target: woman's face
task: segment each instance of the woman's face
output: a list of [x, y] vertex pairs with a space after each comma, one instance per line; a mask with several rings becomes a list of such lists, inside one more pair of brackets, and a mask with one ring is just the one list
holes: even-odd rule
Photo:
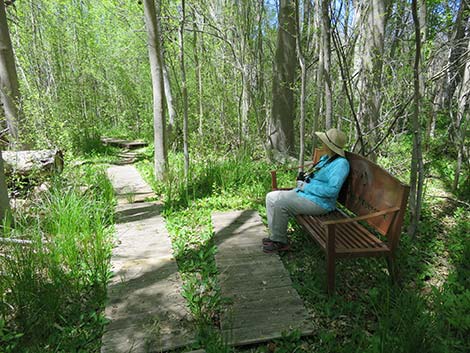
[[323, 142], [321, 142], [322, 145], [322, 149], [328, 154], [330, 154], [335, 153]]

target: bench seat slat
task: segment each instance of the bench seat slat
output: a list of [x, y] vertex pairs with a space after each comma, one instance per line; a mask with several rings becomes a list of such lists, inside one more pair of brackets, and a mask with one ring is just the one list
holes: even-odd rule
[[[377, 247], [386, 247], [388, 246], [371, 233], [365, 228], [357, 222], [352, 222], [354, 223], [340, 224], [337, 227], [337, 231], [341, 232], [343, 236], [349, 238], [355, 245], [351, 248], [364, 247], [362, 248]], [[324, 216], [319, 218], [321, 222], [329, 221], [348, 218], [349, 217], [342, 212], [337, 210], [326, 215], [327, 217], [323, 218]]]
[[[325, 232], [325, 228], [324, 228], [319, 221], [325, 221], [329, 220], [336, 219], [340, 216], [337, 212], [332, 212], [325, 215], [319, 216], [317, 220], [313, 217], [305, 216], [308, 218], [312, 220], [312, 222], [317, 222], [319, 226], [319, 228], [321, 232]], [[350, 239], [345, 237], [337, 237], [335, 242], [339, 242], [342, 243], [344, 248], [355, 248], [359, 246], [359, 245], [354, 239]], [[340, 227], [337, 227], [337, 231], [339, 231]]]
[[[341, 233], [339, 237], [337, 234], [336, 241], [342, 243], [343, 247], [347, 249], [352, 248], [357, 248], [363, 246], [358, 238], [359, 237], [351, 237], [340, 236], [345, 233], [344, 231], [344, 227], [341, 225], [336, 228], [337, 233], [340, 233]], [[325, 228], [322, 226], [321, 222], [340, 218], [342, 216], [336, 211], [318, 217], [318, 218], [308, 216], [304, 216], [317, 223], [321, 232], [325, 232]]]
[[[327, 248], [326, 247], [326, 234], [324, 229], [318, 221], [311, 217], [300, 216], [298, 219], [300, 219], [299, 223], [305, 226], [304, 221], [308, 225], [307, 229], [309, 230], [309, 234], [314, 237], [323, 249]], [[351, 248], [353, 245], [345, 240], [344, 238], [340, 237], [336, 237], [335, 246], [336, 248], [347, 249]]]
[[341, 232], [342, 235], [346, 237], [354, 238], [360, 243], [362, 247], [367, 248], [387, 247], [387, 245], [382, 241], [375, 236], [366, 229], [358, 224], [352, 224], [346, 225], [346, 224], [337, 228], [337, 231]]
[[374, 247], [375, 244], [368, 239], [365, 233], [358, 232], [356, 227], [347, 227], [341, 226], [336, 228], [336, 236], [337, 236], [349, 239], [355, 245], [350, 248], [367, 248]]
[[297, 216], [296, 218], [298, 223], [306, 229], [310, 236], [312, 236], [324, 251], [325, 249], [325, 243], [326, 245], [325, 237], [325, 233], [320, 231], [319, 230], [319, 229], [315, 227], [315, 222], [310, 223], [306, 217]]
[[336, 238], [348, 244], [346, 248], [358, 248], [363, 247], [363, 245], [359, 239], [359, 237], [351, 237], [345, 232], [344, 227], [336, 227]]
[[[337, 228], [341, 229], [346, 230], [346, 234], [347, 233], [351, 232], [351, 234], [347, 234], [347, 236], [355, 237], [362, 242], [363, 246], [368, 247], [374, 247], [372, 248], [381, 247], [388, 248], [387, 244], [368, 231], [365, 227], [356, 222], [341, 225]], [[338, 211], [339, 217], [337, 218], [348, 218], [342, 211]]]
[[[375, 256], [382, 255], [390, 251], [386, 243], [375, 236], [362, 226], [356, 223], [351, 223], [347, 224], [341, 224], [337, 225], [335, 242], [336, 252], [340, 257], [353, 256]], [[342, 218], [341, 214], [335, 212], [330, 214], [315, 217], [307, 216], [297, 216], [297, 220], [319, 244], [325, 251], [326, 247], [326, 229], [321, 225], [321, 221]]]
[[366, 238], [366, 234], [360, 231], [357, 227], [349, 225], [350, 226], [341, 225], [336, 227], [337, 236], [343, 237], [349, 239], [355, 245], [351, 247], [354, 248], [366, 248], [370, 247], [369, 243]]

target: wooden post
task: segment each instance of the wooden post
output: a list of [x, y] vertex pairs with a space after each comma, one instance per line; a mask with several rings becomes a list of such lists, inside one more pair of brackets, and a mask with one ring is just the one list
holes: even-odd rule
[[277, 184], [277, 178], [276, 171], [274, 170], [272, 171], [271, 172], [272, 188], [272, 190], [276, 190], [278, 189]]
[[326, 253], [327, 269], [327, 273], [328, 295], [330, 296], [334, 294], [335, 288], [335, 231], [336, 225], [334, 224], [327, 225], [326, 242]]

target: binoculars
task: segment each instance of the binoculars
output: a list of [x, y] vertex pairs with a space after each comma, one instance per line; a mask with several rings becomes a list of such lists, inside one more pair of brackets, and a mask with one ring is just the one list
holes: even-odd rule
[[298, 173], [296, 180], [298, 181], [302, 181], [308, 183], [310, 180], [311, 174], [302, 171]]

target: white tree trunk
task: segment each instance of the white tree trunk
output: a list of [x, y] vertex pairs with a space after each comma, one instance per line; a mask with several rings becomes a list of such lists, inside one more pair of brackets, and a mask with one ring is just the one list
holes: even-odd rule
[[[314, 14], [315, 15], [314, 19], [315, 19], [316, 30], [313, 31], [316, 35], [314, 42], [317, 43], [315, 47], [316, 47], [318, 58], [317, 73], [316, 71], [315, 84], [316, 90], [315, 99], [315, 103], [314, 107], [312, 128], [314, 132], [318, 130], [318, 122], [320, 114], [321, 108], [322, 100], [324, 93], [323, 87], [324, 87], [323, 79], [324, 75], [324, 62], [323, 47], [321, 39], [322, 23], [321, 0], [316, 0], [316, 10]], [[316, 146], [317, 142], [317, 137], [313, 132], [312, 136], [313, 140], [313, 152]]]
[[170, 82], [169, 75], [164, 59], [162, 60], [163, 66], [164, 91], [167, 106], [168, 114], [168, 132], [170, 136], [171, 136], [175, 128], [175, 111], [173, 101], [173, 97], [171, 91], [171, 87]]
[[[361, 18], [359, 20], [361, 24], [359, 36], [355, 53], [355, 74], [358, 74], [357, 89], [359, 99], [358, 118], [364, 128], [368, 128], [368, 132], [369, 138], [367, 142], [368, 150], [373, 149], [377, 140], [377, 133], [376, 129], [380, 118], [381, 105], [382, 101], [381, 86], [385, 31], [385, 26], [387, 17], [386, 8], [386, 0], [371, 0], [366, 8], [364, 4], [359, 10]], [[376, 155], [372, 154], [369, 157], [374, 160]]]
[[331, 59], [331, 33], [329, 13], [329, 8], [330, 0], [322, 0], [321, 6], [322, 10], [322, 44], [323, 64], [324, 68], [323, 71], [323, 75], [325, 82], [324, 86], [325, 88], [325, 125], [326, 131], [332, 127], [332, 117], [333, 113], [332, 104], [333, 99], [332, 96], [332, 82], [330, 73]]
[[202, 73], [201, 58], [199, 57], [199, 53], [203, 54], [202, 53], [202, 35], [199, 35], [198, 32], [203, 30], [201, 21], [198, 19], [195, 11], [193, 11], [193, 49], [195, 66], [195, 70], [196, 78], [198, 89], [198, 115], [199, 121], [198, 132], [201, 137], [203, 134], [203, 121], [204, 117], [203, 100], [203, 88]]
[[242, 100], [241, 114], [242, 122], [242, 139], [244, 140], [248, 140], [249, 136], [249, 121], [248, 117], [250, 102], [250, 89], [249, 78], [246, 73], [244, 75], [243, 73]]
[[164, 91], [163, 74], [161, 58], [160, 38], [159, 31], [158, 20], [156, 14], [156, 8], [154, 0], [144, 0], [144, 10], [148, 39], [148, 46], [152, 80], [153, 94], [154, 126], [154, 137], [155, 153], [154, 160], [155, 176], [156, 180], [162, 180], [166, 177], [168, 164], [167, 160], [166, 133], [164, 102]]
[[293, 87], [295, 79], [295, 71], [297, 66], [295, 32], [296, 34], [295, 13], [295, 4], [294, 0], [280, 0], [279, 23], [277, 42], [277, 46], [275, 55], [274, 66], [271, 115], [270, 132], [269, 136], [273, 149], [283, 154], [290, 154], [294, 152], [294, 120], [295, 116]]
[[419, 108], [421, 99], [420, 94], [420, 73], [421, 45], [420, 30], [417, 6], [417, 0], [412, 0], [412, 12], [415, 30], [415, 41], [416, 45], [414, 66], [413, 71], [414, 95], [413, 104], [412, 125], [413, 129], [413, 150], [411, 166], [410, 181], [410, 198], [409, 202], [410, 212], [410, 224], [408, 230], [408, 234], [413, 237], [416, 235], [420, 219], [422, 204], [424, 177], [421, 137], [421, 131], [419, 119]]
[[[2, 115], [2, 109], [6, 120], [6, 127], [11, 138], [10, 142], [14, 144], [18, 142], [18, 129], [20, 121], [20, 111], [19, 107], [20, 101], [20, 96], [19, 87], [14, 55], [7, 20], [4, 0], [0, 0], [0, 99], [3, 109], [0, 108], [0, 118]], [[0, 126], [4, 127], [3, 122]]]
[[182, 88], [183, 108], [183, 136], [184, 170], [185, 179], [186, 185], [188, 185], [189, 179], [189, 159], [188, 136], [188, 96], [187, 89], [186, 72], [184, 50], [184, 27], [186, 19], [185, 18], [185, 0], [181, 0], [181, 16], [179, 32], [179, 43], [180, 57], [181, 79]]
[[448, 63], [446, 88], [444, 91], [444, 97], [443, 102], [445, 109], [449, 109], [456, 89], [461, 82], [463, 75], [463, 70], [464, 66], [462, 60], [462, 55], [466, 49], [469, 38], [465, 32], [470, 14], [469, 15], [470, 2], [468, 0], [464, 1], [460, 1], [458, 13], [454, 22], [454, 26], [451, 37]]
[[469, 58], [470, 44], [469, 40], [468, 50], [465, 57], [466, 63], [463, 77], [459, 92], [458, 110], [453, 129], [454, 131], [456, 145], [458, 154], [456, 164], [453, 183], [453, 189], [455, 192], [458, 188], [462, 165], [463, 159], [463, 151], [465, 144], [465, 137], [470, 118], [468, 103], [469, 103], [470, 87], [470, 60]]
[[[301, 43], [302, 35], [301, 30], [302, 26], [298, 22], [297, 27], [296, 43], [297, 55], [299, 60], [299, 64], [301, 71], [301, 81], [300, 104], [300, 127], [299, 131], [300, 145], [299, 160], [301, 167], [299, 168], [299, 172], [303, 171], [303, 165], [305, 158], [305, 109], [306, 91], [307, 71], [305, 63], [305, 59], [303, 54], [302, 41]], [[297, 15], [299, 10], [297, 9]]]

